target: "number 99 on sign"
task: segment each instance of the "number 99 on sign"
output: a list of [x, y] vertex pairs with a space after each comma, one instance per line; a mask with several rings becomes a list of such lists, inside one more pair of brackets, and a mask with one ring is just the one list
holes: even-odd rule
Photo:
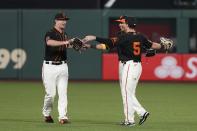
[[23, 49], [17, 48], [13, 50], [10, 53], [9, 50], [2, 48], [0, 48], [0, 69], [5, 69], [8, 65], [11, 59], [12, 63], [13, 61], [14, 63], [13, 69], [21, 69], [23, 66], [26, 60], [26, 53]]

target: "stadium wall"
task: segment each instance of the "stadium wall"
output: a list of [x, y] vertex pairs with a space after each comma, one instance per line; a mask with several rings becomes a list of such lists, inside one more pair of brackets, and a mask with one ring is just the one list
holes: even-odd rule
[[[189, 53], [189, 40], [190, 18], [197, 18], [197, 12], [188, 10], [120, 10], [41, 10], [33, 10], [17, 9], [15, 10], [0, 10], [0, 15], [1, 19], [0, 24], [1, 29], [0, 32], [1, 37], [0, 52], [0, 79], [41, 79], [42, 64], [43, 60], [44, 52], [44, 36], [46, 32], [53, 26], [53, 21], [54, 15], [58, 12], [62, 11], [66, 12], [71, 19], [67, 24], [66, 31], [70, 37], [68, 38], [77, 37], [82, 38], [87, 35], [95, 35], [105, 37], [109, 37], [109, 17], [119, 17], [120, 15], [127, 14], [141, 18], [171, 19], [175, 19], [176, 23], [176, 35], [178, 44], [176, 48], [176, 53], [182, 54], [183, 53]], [[98, 51], [90, 50], [86, 51], [81, 54], [72, 50], [73, 49], [68, 49], [68, 57], [69, 73], [70, 79], [82, 79], [98, 80], [102, 79], [102, 57], [103, 51]]]

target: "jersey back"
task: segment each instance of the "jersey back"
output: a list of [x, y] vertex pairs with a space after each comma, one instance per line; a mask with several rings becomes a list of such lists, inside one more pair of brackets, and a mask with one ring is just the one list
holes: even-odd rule
[[131, 32], [127, 33], [118, 33], [114, 36], [116, 37], [111, 38], [112, 40], [113, 45], [108, 45], [112, 47], [114, 47], [114, 45], [117, 49], [117, 51], [119, 58], [120, 61], [124, 61], [133, 60], [137, 62], [141, 62], [141, 56], [143, 48], [146, 49], [147, 49], [151, 48], [152, 44], [150, 41], [148, 41], [146, 37], [142, 34], [138, 32]]

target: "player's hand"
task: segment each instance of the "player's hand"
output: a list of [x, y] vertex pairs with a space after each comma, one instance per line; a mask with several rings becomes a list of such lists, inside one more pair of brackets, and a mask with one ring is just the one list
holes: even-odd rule
[[89, 49], [91, 46], [88, 44], [83, 44], [82, 49], [85, 50]]
[[82, 41], [85, 43], [89, 41], [91, 41], [96, 40], [96, 36], [94, 36], [88, 35], [90, 36], [86, 36]]

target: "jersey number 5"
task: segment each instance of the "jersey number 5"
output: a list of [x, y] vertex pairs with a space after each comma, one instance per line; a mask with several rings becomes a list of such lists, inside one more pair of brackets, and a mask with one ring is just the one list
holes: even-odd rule
[[133, 50], [134, 55], [139, 55], [140, 53], [140, 42], [133, 42], [133, 46], [134, 52]]

